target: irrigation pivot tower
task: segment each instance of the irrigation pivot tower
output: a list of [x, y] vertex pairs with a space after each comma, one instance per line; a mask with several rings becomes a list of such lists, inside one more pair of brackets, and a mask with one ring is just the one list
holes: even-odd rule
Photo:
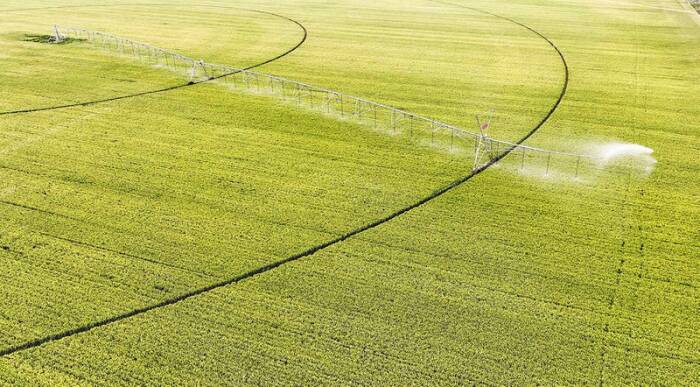
[[479, 130], [479, 135], [476, 141], [473, 171], [481, 166], [480, 162], [483, 155], [491, 152], [491, 141], [487, 133], [490, 128], [494, 112], [495, 111], [491, 110], [486, 114], [485, 119], [482, 119], [479, 114], [475, 114], [477, 126]]
[[61, 33], [57, 25], [54, 25], [54, 34], [52, 37], [52, 42], [55, 43], [61, 43], [66, 38]]

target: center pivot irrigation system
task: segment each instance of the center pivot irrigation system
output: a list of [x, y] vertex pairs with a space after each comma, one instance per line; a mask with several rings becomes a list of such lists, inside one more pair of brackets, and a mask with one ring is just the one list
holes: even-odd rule
[[[135, 42], [132, 54], [140, 60], [160, 64], [164, 62], [168, 68], [174, 69], [184, 65], [192, 83], [224, 80], [228, 87], [240, 87], [250, 92], [267, 90], [271, 94], [282, 95], [284, 100], [291, 98], [300, 105], [304, 103], [319, 111], [338, 114], [364, 122], [370, 121], [377, 129], [381, 122], [383, 132], [389, 129], [398, 134], [408, 134], [423, 146], [427, 145], [447, 147], [445, 139], [449, 139], [449, 150], [459, 149], [459, 143], [465, 139], [473, 139], [475, 148], [483, 146], [477, 143], [478, 136], [448, 125], [380, 104], [272, 76], [251, 72], [251, 68], [238, 70], [223, 66], [229, 72], [217, 77], [210, 73], [200, 74], [204, 71], [211, 72], [212, 68], [204, 62], [193, 65], [194, 60], [147, 45]], [[520, 147], [511, 145], [486, 164], [458, 177], [415, 201], [337, 236], [267, 264], [228, 278], [183, 292], [159, 301], [112, 315], [4, 348], [0, 348], [0, 357], [10, 356], [16, 353], [81, 334], [137, 316], [176, 304], [220, 288], [230, 286], [310, 256], [391, 221], [459, 187], [490, 167], [498, 165], [516, 148], [523, 150], [523, 161], [526, 154], [556, 154], [538, 152], [534, 148]], [[554, 49], [561, 61], [564, 75], [560, 93], [553, 105], [537, 124], [527, 131], [517, 143], [524, 142], [546, 123], [558, 107], [565, 96], [569, 80], [569, 70], [564, 56], [557, 46], [545, 36], [524, 24], [498, 15], [474, 8], [459, 6], [516, 24], [538, 36]], [[62, 29], [56, 26], [54, 38], [56, 42], [71, 38], [65, 34], [75, 36], [80, 41], [88, 41], [98, 47], [129, 53], [127, 46], [131, 46], [132, 41], [86, 30]], [[295, 20], [275, 14], [271, 14], [296, 23], [304, 32], [304, 36], [296, 46], [283, 54], [255, 66], [260, 66], [280, 58], [295, 50], [306, 40], [306, 28]], [[176, 86], [165, 89], [90, 102], [92, 104], [177, 89], [184, 86]], [[49, 108], [22, 110], [3, 114], [11, 114], [58, 109], [78, 105], [66, 105]], [[418, 137], [417, 128], [426, 126], [431, 129], [428, 139]], [[485, 135], [485, 130], [481, 137], [481, 142], [501, 146], [502, 142], [496, 142]], [[467, 152], [454, 152], [455, 155], [467, 156]], [[45, 211], [41, 209], [18, 205], [32, 210]], [[382, 115], [391, 121], [380, 121]], [[261, 83], [267, 80], [271, 86]], [[322, 96], [319, 103], [318, 93]]]
[[52, 42], [60, 42], [70, 39], [86, 42], [92, 46], [135, 58], [147, 64], [163, 67], [189, 77], [190, 82], [210, 80], [222, 83], [231, 88], [260, 94], [273, 95], [327, 114], [355, 120], [394, 135], [404, 135], [419, 145], [436, 148], [461, 156], [473, 156], [473, 170], [480, 169], [506, 151], [516, 156], [499, 162], [500, 166], [521, 171], [528, 171], [548, 176], [554, 171], [558, 174], [577, 177], [600, 169], [601, 159], [591, 155], [555, 151], [532, 147], [495, 139], [487, 135], [487, 131], [491, 126], [493, 112], [489, 112], [484, 118], [476, 116], [478, 132], [472, 132], [440, 121], [376, 102], [272, 75], [208, 62], [187, 57], [158, 47], [105, 33], [77, 28], [63, 27], [56, 25], [53, 30]]

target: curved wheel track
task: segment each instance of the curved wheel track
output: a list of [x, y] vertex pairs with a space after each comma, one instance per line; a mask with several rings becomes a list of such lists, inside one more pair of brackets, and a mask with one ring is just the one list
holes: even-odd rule
[[[201, 5], [197, 5], [197, 7], [244, 10], [256, 13], [270, 15], [296, 24], [303, 31], [303, 36], [297, 44], [286, 51], [274, 57], [239, 70], [204, 80], [190, 82], [147, 91], [106, 98], [61, 105], [23, 109], [11, 111], [0, 112], [0, 116], [7, 115], [25, 114], [30, 113], [63, 109], [77, 107], [82, 107], [121, 100], [172, 91], [205, 83], [245, 71], [254, 69], [278, 60], [290, 54], [295, 51], [304, 44], [308, 36], [308, 31], [300, 22], [285, 16], [266, 11], [233, 7]], [[43, 8], [15, 9], [3, 12], [54, 9], [77, 8], [108, 7], [113, 7], [118, 5], [98, 5], [92, 6], [89, 5], [85, 6], [62, 6]], [[170, 4], [119, 4], [118, 6], [138, 5], [141, 6], [166, 6]]]
[[[164, 300], [160, 302], [67, 330], [0, 350], [0, 357], [6, 356], [86, 332], [181, 302], [216, 289], [232, 285], [260, 274], [267, 272], [284, 265], [312, 255], [331, 246], [335, 245], [357, 235], [386, 223], [439, 197], [455, 189], [486, 170], [512, 152], [515, 147], [510, 147], [502, 152], [488, 163], [480, 167], [444, 186], [439, 188], [429, 195], [380, 219], [373, 221], [333, 239], [312, 247], [304, 251], [237, 276]], [[551, 107], [538, 123], [515, 143], [520, 145], [537, 132], [542, 126], [546, 124], [563, 101], [569, 82], [569, 67], [563, 54], [556, 44], [543, 34], [521, 22], [486, 11], [471, 7], [439, 0], [433, 2], [445, 5], [462, 8], [504, 20], [522, 27], [533, 33], [550, 45], [561, 60], [563, 71], [563, 80], [559, 96]], [[133, 95], [134, 96], [157, 93], [189, 86], [181, 85], [175, 87]], [[101, 101], [88, 102], [83, 104], [91, 104], [132, 97], [124, 96]], [[290, 53], [303, 44], [303, 40], [295, 48], [275, 59], [265, 61], [268, 63]], [[304, 40], [306, 39], [306, 29], [297, 22], [293, 21], [305, 29]], [[66, 107], [55, 107], [55, 109]]]

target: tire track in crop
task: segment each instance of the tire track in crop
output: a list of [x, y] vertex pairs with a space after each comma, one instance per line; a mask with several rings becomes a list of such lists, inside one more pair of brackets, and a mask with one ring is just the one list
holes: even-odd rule
[[[67, 338], [153, 311], [185, 301], [192, 298], [248, 279], [309, 256], [364, 232], [373, 229], [424, 205], [441, 196], [457, 188], [489, 168], [510, 154], [517, 147], [513, 145], [505, 150], [485, 164], [473, 170], [469, 173], [438, 189], [415, 202], [384, 217], [350, 231], [340, 236], [278, 261], [273, 262], [228, 279], [199, 288], [154, 304], [135, 309], [110, 317], [37, 339], [0, 350], [0, 358]], [[547, 123], [561, 104], [567, 91], [569, 83], [569, 68], [565, 56], [555, 43], [538, 31], [518, 21], [486, 11], [458, 4], [434, 0], [436, 3], [468, 9], [472, 11], [491, 16], [520, 26], [533, 33], [552, 47], [560, 59], [563, 72], [563, 79], [559, 96], [551, 107], [538, 123], [515, 143], [522, 144]]]
[[72, 220], [77, 221], [81, 220], [72, 217], [55, 212], [43, 209], [28, 205], [14, 202], [2, 199], [0, 199], [0, 205], [4, 205], [22, 209], [23, 210], [31, 211], [43, 214]]
[[[570, 74], [569, 66], [563, 53], [559, 47], [551, 40], [546, 36], [533, 28], [523, 23], [510, 18], [477, 8], [440, 0], [428, 0], [436, 3], [471, 10], [471, 11], [487, 15], [515, 24], [527, 30], [536, 35], [543, 40], [554, 49], [560, 60], [563, 67], [563, 75], [564, 77], [559, 96], [550, 109], [536, 125], [527, 133], [514, 144], [518, 145], [522, 144], [538, 131], [551, 117], [561, 104], [568, 89]], [[477, 175], [483, 170], [488, 168], [508, 155], [515, 149], [515, 146], [510, 146], [495, 158], [488, 163], [476, 170]], [[468, 177], [465, 177], [456, 181], [463, 180]]]
[[80, 246], [91, 249], [118, 255], [131, 259], [147, 262], [153, 265], [160, 266], [195, 275], [199, 277], [203, 277], [212, 278], [210, 274], [166, 262], [121, 251], [79, 240], [56, 235], [49, 233], [38, 231], [37, 233], [42, 236], [65, 242], [72, 245]]
[[[267, 11], [234, 7], [219, 6], [211, 5], [194, 5], [198, 7], [217, 8], [243, 10], [273, 16], [294, 23], [304, 34], [297, 44], [286, 51], [274, 57], [261, 62], [232, 72], [202, 80], [175, 85], [153, 90], [100, 99], [46, 107], [31, 108], [0, 112], [0, 116], [23, 114], [64, 109], [76, 107], [82, 107], [150, 95], [162, 93], [181, 89], [209, 82], [240, 73], [240, 72], [257, 68], [278, 60], [294, 52], [304, 44], [308, 36], [308, 32], [304, 25], [298, 21], [288, 17], [275, 13]], [[174, 4], [156, 3], [135, 3], [134, 4], [94, 5], [60, 6], [38, 8], [33, 8], [2, 10], [2, 12], [14, 12], [38, 10], [83, 8], [104, 7], [127, 6], [171, 6]]]

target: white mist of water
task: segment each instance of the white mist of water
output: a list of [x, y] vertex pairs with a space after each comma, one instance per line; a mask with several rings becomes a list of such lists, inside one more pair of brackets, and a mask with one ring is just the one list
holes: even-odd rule
[[652, 155], [654, 151], [650, 148], [638, 144], [622, 143], [611, 143], [595, 146], [595, 154], [600, 158], [602, 166], [624, 165], [648, 173], [652, 171], [657, 161]]

